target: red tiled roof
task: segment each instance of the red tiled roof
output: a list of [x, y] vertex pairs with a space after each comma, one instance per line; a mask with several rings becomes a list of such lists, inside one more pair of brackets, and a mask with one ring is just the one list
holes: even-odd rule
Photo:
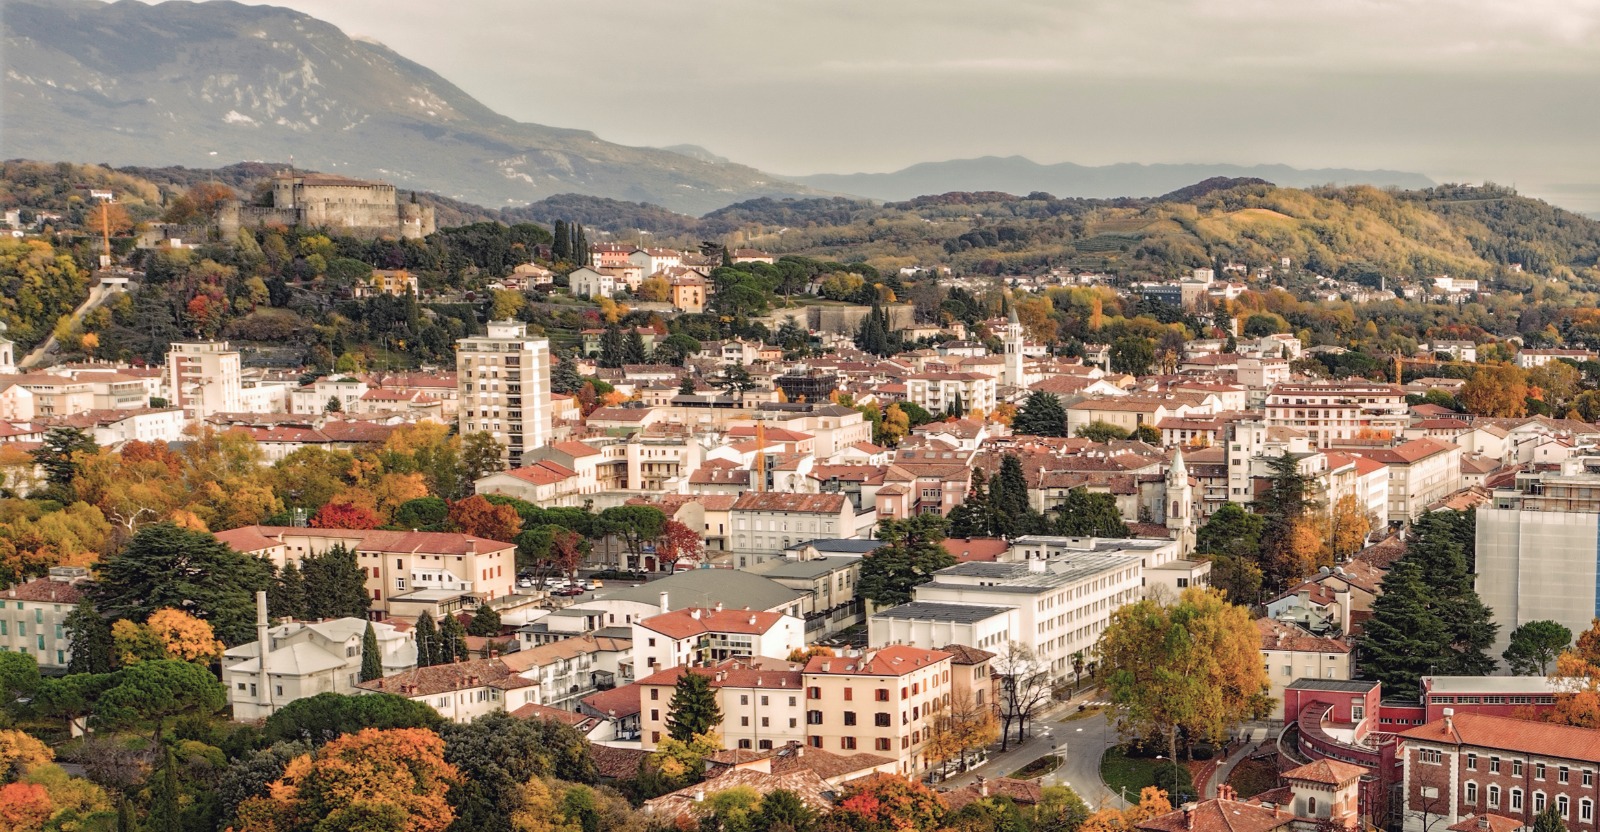
[[1290, 826], [1295, 820], [1294, 814], [1242, 801], [1214, 799], [1201, 802], [1190, 809], [1180, 809], [1137, 823], [1136, 828], [1158, 832], [1268, 832]]
[[732, 508], [737, 511], [778, 511], [798, 513], [831, 514], [840, 514], [846, 505], [846, 497], [841, 494], [805, 494], [774, 492], [753, 492], [740, 495]]
[[1256, 620], [1256, 626], [1261, 639], [1261, 650], [1326, 653], [1349, 653], [1352, 649], [1348, 642], [1341, 639], [1316, 636], [1294, 625], [1264, 617]]
[[1514, 832], [1528, 825], [1521, 820], [1491, 813], [1477, 816], [1469, 815], [1457, 823], [1446, 828], [1448, 832]]
[[1600, 730], [1468, 712], [1459, 713], [1448, 719], [1442, 719], [1400, 733], [1402, 739], [1426, 742], [1468, 745], [1573, 760], [1600, 763]]
[[601, 691], [582, 698], [582, 704], [594, 712], [610, 718], [621, 718], [638, 714], [641, 710], [640, 685], [636, 682], [631, 684], [605, 691]]
[[638, 621], [639, 625], [676, 639], [684, 639], [695, 635], [715, 632], [749, 634], [764, 634], [778, 624], [784, 616], [778, 613], [743, 610], [721, 610], [689, 607], [649, 617]]
[[812, 656], [805, 668], [806, 674], [860, 675], [873, 676], [901, 676], [950, 659], [951, 654], [936, 650], [929, 650], [902, 645], [893, 645], [856, 657], [842, 657]]
[[1367, 768], [1336, 760], [1322, 759], [1293, 769], [1283, 773], [1282, 778], [1289, 780], [1300, 780], [1336, 786], [1342, 786], [1369, 773]]
[[946, 538], [943, 542], [945, 549], [961, 563], [974, 561], [992, 562], [1009, 549], [1009, 543], [1002, 538]]
[[11, 600], [68, 604], [77, 604], [83, 596], [83, 591], [77, 584], [43, 578], [28, 581], [4, 591], [0, 598]]

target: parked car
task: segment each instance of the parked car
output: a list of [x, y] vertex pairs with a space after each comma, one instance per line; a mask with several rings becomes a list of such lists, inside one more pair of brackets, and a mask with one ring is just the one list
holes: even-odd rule
[[556, 596], [567, 597], [581, 596], [587, 591], [581, 587], [570, 586], [555, 590], [552, 594]]

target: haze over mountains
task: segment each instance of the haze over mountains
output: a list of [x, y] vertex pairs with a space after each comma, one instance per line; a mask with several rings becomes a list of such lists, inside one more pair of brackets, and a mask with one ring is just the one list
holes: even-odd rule
[[[740, 165], [694, 145], [654, 148], [621, 146], [584, 131], [514, 121], [496, 113], [442, 77], [381, 45], [350, 38], [334, 26], [290, 9], [223, 2], [101, 3], [94, 0], [8, 0], [3, 22], [5, 76], [0, 146], [7, 157], [157, 166], [174, 164], [209, 167], [240, 160], [294, 161], [298, 167], [380, 179], [488, 206], [517, 205], [568, 192], [656, 204], [695, 215], [750, 198], [794, 196], [823, 191], [890, 200], [955, 191], [1047, 192], [1064, 197], [1155, 196], [1212, 176], [1259, 177], [1288, 187], [1344, 182], [1422, 188], [1432, 183], [1422, 175], [1392, 171], [1302, 170], [1276, 165], [1040, 165], [1018, 156], [928, 163], [887, 174], [829, 174], [783, 178]], [[506, 71], [538, 74], [511, 61]]]

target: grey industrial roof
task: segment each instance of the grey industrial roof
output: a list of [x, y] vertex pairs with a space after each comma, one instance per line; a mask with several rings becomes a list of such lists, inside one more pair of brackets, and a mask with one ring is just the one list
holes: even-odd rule
[[757, 573], [769, 578], [814, 578], [826, 575], [859, 560], [855, 558], [835, 557], [824, 557], [812, 560], [775, 562], [772, 568]]
[[719, 603], [730, 609], [774, 610], [796, 602], [808, 594], [787, 587], [765, 577], [742, 571], [729, 569], [695, 569], [636, 586], [615, 588], [609, 587], [596, 591], [591, 598], [568, 609], [577, 609], [597, 601], [624, 601], [653, 605], [659, 604], [659, 594], [667, 591], [669, 610], [676, 610], [696, 606], [712, 606]]
[[1554, 692], [1559, 688], [1546, 677], [1498, 676], [1423, 676], [1424, 688], [1431, 694], [1476, 693], [1530, 693], [1538, 691]]
[[1012, 543], [1013, 548], [1034, 545], [1044, 548], [1065, 549], [1069, 551], [1098, 552], [1113, 552], [1130, 549], [1145, 550], [1158, 549], [1172, 544], [1172, 540], [1129, 538], [1081, 538], [1058, 536], [1028, 535], [1016, 538]]
[[990, 563], [977, 561], [958, 564], [936, 572], [930, 586], [942, 588], [972, 588], [972, 584], [941, 581], [943, 577], [958, 577], [993, 580], [998, 583], [982, 585], [983, 590], [1005, 592], [1031, 593], [1079, 581], [1138, 563], [1143, 559], [1136, 555], [1092, 552], [1083, 552], [1050, 559], [1044, 571], [1033, 571], [1027, 562]]
[[798, 550], [810, 547], [814, 548], [819, 552], [831, 552], [863, 555], [881, 547], [883, 543], [877, 540], [855, 539], [817, 539], [798, 543], [787, 548], [791, 550]]
[[873, 617], [880, 618], [922, 620], [931, 620], [954, 623], [973, 623], [1009, 612], [1014, 608], [1008, 607], [935, 602], [914, 601], [909, 603], [873, 612]]

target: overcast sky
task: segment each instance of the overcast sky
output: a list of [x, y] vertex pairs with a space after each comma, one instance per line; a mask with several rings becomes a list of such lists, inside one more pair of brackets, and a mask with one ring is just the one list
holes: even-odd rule
[[638, 145], [697, 144], [732, 159], [779, 174], [894, 170], [916, 162], [975, 156], [1022, 154], [1042, 163], [1185, 162], [1284, 163], [1300, 167], [1389, 168], [1422, 172], [1440, 181], [1498, 181], [1582, 210], [1600, 212], [1600, 0], [560, 0], [272, 0], [332, 22], [353, 36], [373, 38], [438, 72], [501, 113], [521, 120], [592, 130], [607, 140]]

